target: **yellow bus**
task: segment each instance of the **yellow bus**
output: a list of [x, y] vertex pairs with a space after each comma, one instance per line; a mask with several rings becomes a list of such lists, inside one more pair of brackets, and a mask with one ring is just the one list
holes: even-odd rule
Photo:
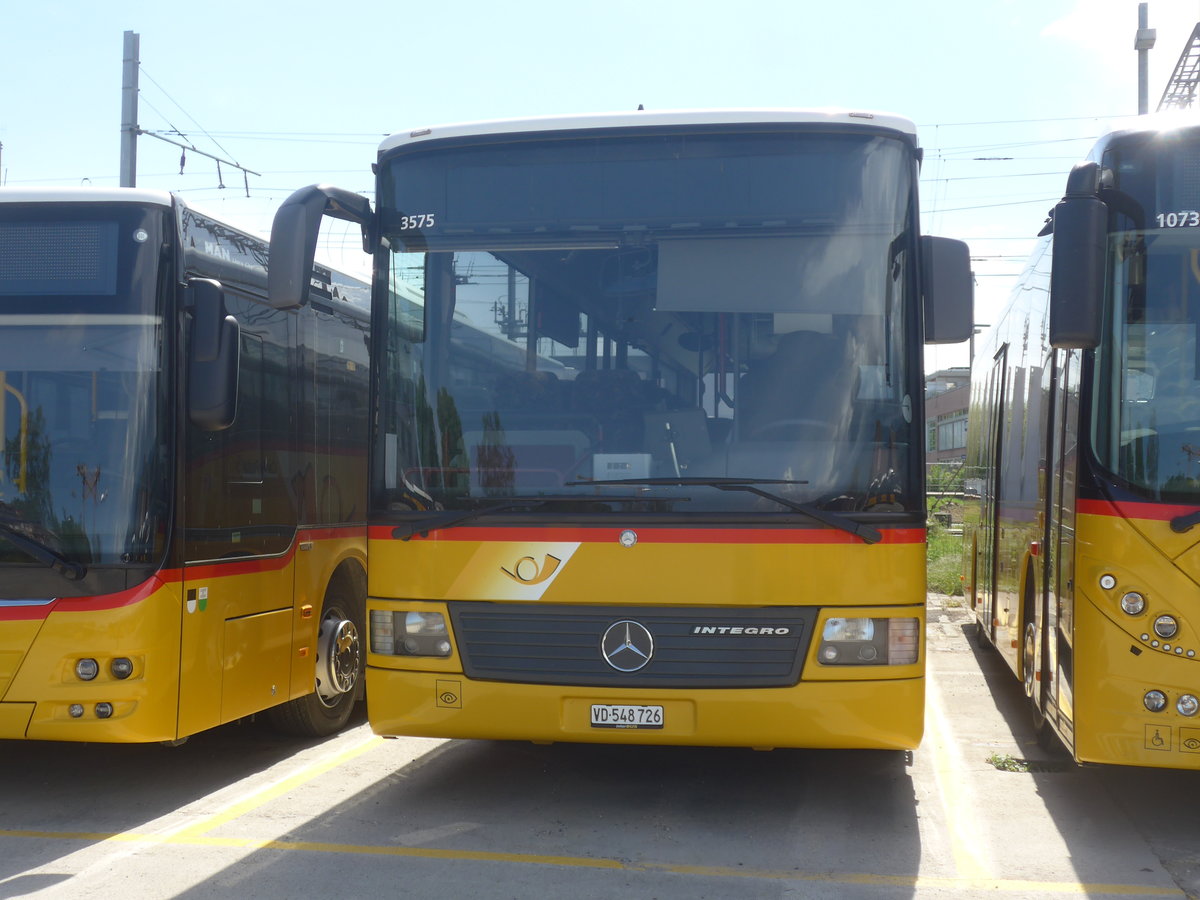
[[980, 498], [978, 521], [965, 535], [964, 580], [983, 638], [992, 642], [1024, 685], [1040, 736], [1063, 743], [1078, 762], [1200, 769], [1200, 425], [1200, 358], [1197, 341], [1200, 304], [1200, 128], [1142, 126], [1106, 135], [1072, 172], [1007, 308], [974, 357], [967, 464]]
[[964, 243], [919, 236], [916, 190], [920, 153], [912, 123], [883, 114], [795, 110], [599, 114], [403, 131], [382, 142], [377, 163], [377, 208], [343, 191], [314, 185], [284, 202], [272, 233], [272, 303], [301, 303], [317, 220], [324, 211], [362, 223], [375, 259], [370, 485], [367, 686], [369, 720], [382, 735], [701, 745], [914, 748], [923, 733], [925, 561], [922, 341], [964, 340], [970, 333], [970, 275]]
[[303, 734], [325, 734], [342, 727], [363, 690], [365, 591], [366, 406], [368, 386], [369, 286], [318, 267], [312, 270], [313, 292], [303, 307], [279, 311], [267, 305], [266, 242], [200, 214], [170, 194], [136, 189], [41, 191], [3, 188], [0, 202], [0, 739], [173, 743], [202, 730], [267, 710], [279, 727]]

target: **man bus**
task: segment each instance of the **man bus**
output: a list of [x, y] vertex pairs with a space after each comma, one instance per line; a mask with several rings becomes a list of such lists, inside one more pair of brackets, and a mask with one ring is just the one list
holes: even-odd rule
[[361, 692], [365, 582], [365, 453], [369, 309], [367, 286], [319, 268], [306, 306], [280, 311], [265, 304], [267, 243], [189, 209], [171, 194], [135, 189], [36, 191], [4, 188], [0, 198], [0, 738], [123, 742], [178, 741], [198, 731], [264, 711], [284, 729], [314, 736], [341, 728]]
[[964, 580], [983, 637], [995, 645], [1024, 686], [1040, 736], [1063, 744], [1078, 762], [1200, 769], [1200, 462], [1200, 362], [1197, 340], [1200, 298], [1200, 127], [1161, 128], [1144, 125], [1101, 138], [1086, 162], [1074, 169], [1005, 312], [974, 361], [968, 457], [981, 498], [978, 522], [965, 533]]
[[321, 213], [361, 222], [375, 261], [369, 557], [368, 716], [378, 734], [701, 745], [914, 748], [923, 734], [925, 517], [923, 495], [922, 340], [963, 340], [970, 334], [970, 281], [965, 244], [919, 236], [916, 192], [919, 151], [912, 123], [883, 114], [774, 110], [616, 114], [448, 126], [396, 134], [379, 148], [376, 211], [354, 194], [314, 185], [280, 207], [272, 235], [272, 302], [300, 303]]

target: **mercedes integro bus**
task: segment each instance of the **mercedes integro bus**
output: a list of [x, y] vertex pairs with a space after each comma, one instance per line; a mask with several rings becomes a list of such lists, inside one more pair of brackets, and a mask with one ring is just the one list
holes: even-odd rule
[[912, 123], [889, 115], [835, 111], [745, 110], [597, 115], [437, 127], [394, 134], [379, 149], [375, 210], [361, 197], [321, 185], [297, 193], [279, 209], [272, 235], [272, 303], [301, 303], [318, 222], [323, 212], [361, 223], [375, 260], [368, 608], [368, 716], [379, 734], [568, 741], [753, 746], [914, 748], [923, 730], [925, 567], [922, 341], [964, 340], [971, 332], [970, 277], [965, 244], [918, 234], [917, 177], [920, 153]]

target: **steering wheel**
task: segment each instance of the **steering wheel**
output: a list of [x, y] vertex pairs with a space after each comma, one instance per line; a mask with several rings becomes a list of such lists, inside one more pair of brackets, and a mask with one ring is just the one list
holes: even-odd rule
[[[805, 431], [814, 432], [823, 439], [831, 439], [834, 434], [834, 427], [832, 423], [824, 420], [801, 418], [791, 418], [772, 421], [757, 427], [750, 432], [749, 439], [754, 440], [782, 440]], [[769, 436], [779, 434], [775, 437], [767, 437]]]

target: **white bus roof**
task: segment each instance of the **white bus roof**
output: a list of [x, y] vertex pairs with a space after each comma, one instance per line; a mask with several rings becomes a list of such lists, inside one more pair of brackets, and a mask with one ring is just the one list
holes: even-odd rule
[[384, 140], [379, 147], [380, 153], [413, 143], [447, 138], [608, 128], [690, 125], [786, 123], [841, 124], [882, 127], [916, 137], [915, 125], [906, 118], [887, 113], [841, 109], [776, 109], [751, 109], [642, 111], [497, 120], [441, 125], [393, 134]]
[[167, 191], [133, 188], [76, 187], [19, 188], [8, 187], [0, 187], [0, 202], [128, 202], [171, 207], [173, 203], [172, 195]]

